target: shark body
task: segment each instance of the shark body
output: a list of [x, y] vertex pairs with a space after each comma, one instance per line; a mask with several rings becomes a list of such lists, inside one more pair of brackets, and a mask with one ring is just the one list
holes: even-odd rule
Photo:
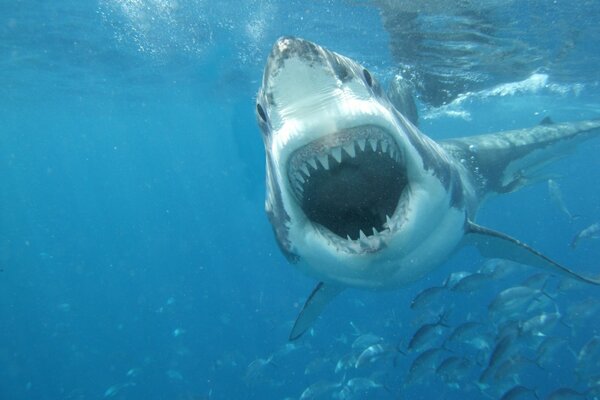
[[444, 262], [458, 247], [468, 242], [476, 245], [484, 255], [514, 260], [597, 285], [600, 281], [582, 276], [564, 267], [518, 240], [474, 223], [478, 208], [490, 196], [514, 191], [531, 182], [531, 172], [559, 156], [571, 146], [600, 134], [600, 120], [541, 125], [535, 128], [435, 142], [424, 134], [399, 110], [395, 108], [376, 79], [357, 62], [303, 39], [283, 37], [276, 42], [268, 58], [257, 99], [256, 114], [266, 151], [266, 210], [279, 246], [290, 262], [320, 282], [307, 301], [290, 335], [290, 340], [299, 337], [314, 321], [329, 302], [346, 287], [374, 290], [389, 290], [404, 286], [422, 278]]

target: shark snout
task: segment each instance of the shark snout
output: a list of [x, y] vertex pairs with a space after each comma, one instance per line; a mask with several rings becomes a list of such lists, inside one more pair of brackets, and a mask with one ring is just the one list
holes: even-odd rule
[[311, 62], [315, 62], [324, 58], [320, 51], [318, 46], [315, 44], [306, 40], [290, 36], [285, 36], [279, 38], [274, 44], [268, 60], [272, 62], [274, 61], [281, 62], [287, 59], [296, 57]]

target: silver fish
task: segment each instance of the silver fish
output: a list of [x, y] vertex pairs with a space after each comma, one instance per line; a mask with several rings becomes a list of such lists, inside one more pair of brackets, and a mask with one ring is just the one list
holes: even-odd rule
[[351, 388], [353, 392], [358, 392], [376, 388], [381, 388], [384, 386], [376, 382], [371, 379], [359, 377], [357, 378], [353, 378], [347, 381], [346, 384], [349, 388]]
[[299, 400], [307, 400], [314, 399], [323, 395], [333, 390], [342, 386], [342, 384], [340, 383], [324, 381], [319, 381], [309, 386], [304, 390], [300, 396]]
[[590, 340], [583, 345], [577, 356], [576, 373], [581, 380], [588, 378], [596, 374], [600, 371], [600, 336], [593, 336]]
[[549, 179], [547, 183], [548, 185], [548, 189], [550, 196], [552, 200], [564, 214], [568, 216], [569, 220], [573, 220], [574, 218], [573, 214], [569, 211], [563, 199], [562, 192], [557, 182], [551, 179]]
[[383, 341], [382, 337], [369, 333], [358, 336], [352, 344], [352, 348], [361, 351], [368, 347]]
[[433, 348], [425, 351], [415, 358], [412, 363], [405, 381], [405, 387], [411, 384], [420, 382], [425, 376], [436, 371], [440, 357], [446, 350], [442, 348]]
[[573, 239], [570, 246], [574, 249], [582, 239], [600, 239], [600, 223], [595, 223], [577, 233]]
[[445, 359], [436, 369], [436, 373], [446, 384], [457, 383], [466, 378], [469, 373], [473, 363], [462, 357], [452, 356]]
[[359, 368], [365, 364], [374, 362], [380, 359], [389, 357], [397, 355], [400, 351], [395, 347], [388, 344], [375, 344], [365, 349], [358, 357], [355, 363], [355, 368]]
[[498, 294], [488, 306], [488, 310], [496, 317], [509, 317], [516, 312], [525, 307], [533, 300], [542, 295], [547, 295], [544, 291], [524, 286], [516, 286], [504, 290]]
[[480, 350], [489, 349], [491, 340], [488, 333], [485, 329], [484, 325], [478, 322], [468, 321], [456, 327], [448, 337], [446, 343], [458, 344], [461, 343]]
[[476, 272], [467, 276], [466, 276], [459, 281], [453, 286], [451, 288], [452, 291], [465, 292], [472, 292], [477, 290], [481, 288], [484, 284], [493, 280], [493, 275], [480, 272]]
[[502, 396], [500, 400], [508, 400], [523, 399], [530, 397], [528, 398], [533, 398], [538, 399], [538, 396], [534, 390], [521, 385], [517, 385], [509, 390]]
[[440, 338], [442, 333], [444, 329], [448, 327], [443, 320], [442, 316], [438, 321], [434, 323], [428, 323], [421, 326], [414, 334], [409, 343], [408, 348], [409, 351], [420, 351], [427, 347], [433, 347], [432, 344], [436, 342], [438, 338]]
[[411, 303], [410, 308], [414, 310], [424, 309], [428, 307], [437, 300], [442, 293], [446, 290], [446, 286], [434, 286], [425, 289], [418, 293], [414, 298]]
[[569, 388], [559, 388], [550, 393], [546, 398], [548, 400], [570, 400], [587, 399], [587, 392], [578, 392], [573, 389]]

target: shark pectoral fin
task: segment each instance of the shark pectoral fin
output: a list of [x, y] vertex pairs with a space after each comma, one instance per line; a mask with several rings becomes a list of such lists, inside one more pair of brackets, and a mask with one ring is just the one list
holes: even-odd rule
[[561, 265], [524, 243], [503, 233], [486, 228], [469, 221], [467, 221], [467, 227], [466, 231], [470, 243], [475, 245], [481, 254], [486, 257], [507, 259], [519, 263], [541, 268], [551, 273], [568, 277], [583, 282], [595, 285], [600, 285], [600, 279], [583, 276]]
[[318, 317], [327, 304], [344, 289], [344, 287], [327, 283], [319, 282], [306, 301], [301, 311], [296, 320], [289, 337], [289, 340], [296, 340], [308, 329]]

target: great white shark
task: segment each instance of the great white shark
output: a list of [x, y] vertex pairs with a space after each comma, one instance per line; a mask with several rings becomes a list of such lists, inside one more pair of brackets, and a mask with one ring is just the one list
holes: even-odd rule
[[262, 85], [257, 95], [256, 114], [266, 152], [266, 210], [280, 248], [290, 262], [319, 282], [307, 300], [290, 334], [292, 341], [306, 331], [329, 302], [346, 287], [374, 290], [388, 290], [402, 287], [420, 279], [442, 264], [461, 245], [474, 244], [484, 256], [502, 258], [537, 267], [599, 286], [600, 280], [580, 275], [525, 244], [505, 234], [474, 223], [478, 209], [489, 196], [515, 191], [531, 182], [534, 171], [565, 153], [571, 146], [600, 134], [600, 120], [540, 125], [533, 128], [435, 142], [425, 135], [391, 103], [378, 81], [367, 69], [351, 59], [299, 38], [281, 37], [274, 45], [266, 63]]

